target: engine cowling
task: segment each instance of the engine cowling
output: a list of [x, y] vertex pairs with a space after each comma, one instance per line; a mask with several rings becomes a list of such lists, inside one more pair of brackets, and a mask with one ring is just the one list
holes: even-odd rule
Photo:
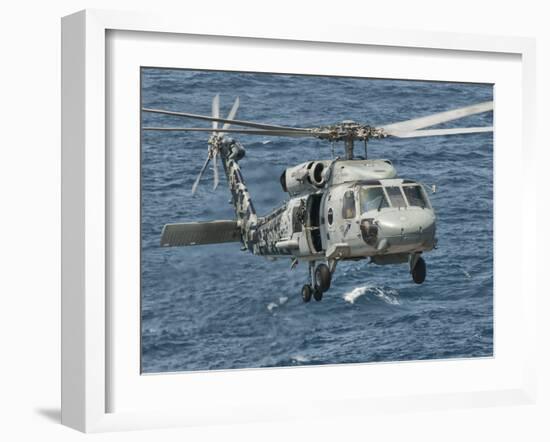
[[283, 190], [293, 196], [320, 189], [325, 185], [328, 180], [331, 161], [311, 161], [286, 169], [281, 176], [280, 180]]

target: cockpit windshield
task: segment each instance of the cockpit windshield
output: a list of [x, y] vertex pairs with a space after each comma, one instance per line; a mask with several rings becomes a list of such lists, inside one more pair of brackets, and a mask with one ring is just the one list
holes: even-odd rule
[[415, 206], [424, 208], [428, 206], [427, 202], [420, 186], [418, 185], [409, 185], [407, 186], [403, 186], [403, 191], [407, 199], [410, 206]]
[[383, 190], [382, 187], [362, 187], [359, 193], [361, 212], [364, 213], [373, 210], [378, 210], [385, 207], [389, 207], [389, 205]]
[[369, 186], [361, 187], [359, 191], [359, 198], [361, 213], [384, 208], [391, 207], [395, 208], [418, 207], [425, 208], [430, 207], [425, 194], [420, 185], [416, 184], [404, 184], [406, 185], [377, 186]]
[[390, 198], [392, 206], [393, 207], [399, 208], [406, 207], [406, 204], [405, 199], [402, 192], [401, 191], [401, 187], [397, 186], [389, 186], [385, 187], [387, 193]]

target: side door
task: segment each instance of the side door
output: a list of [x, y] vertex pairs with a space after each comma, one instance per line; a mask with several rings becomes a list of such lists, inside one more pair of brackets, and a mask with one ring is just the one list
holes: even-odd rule
[[321, 220], [321, 211], [322, 193], [317, 194], [313, 194], [309, 196], [306, 205], [307, 218], [306, 221], [306, 233], [309, 246], [313, 254], [324, 252], [322, 243], [320, 226]]

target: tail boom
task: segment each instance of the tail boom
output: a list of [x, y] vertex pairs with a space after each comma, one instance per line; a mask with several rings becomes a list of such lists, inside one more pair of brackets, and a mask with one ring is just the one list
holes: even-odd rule
[[240, 226], [243, 244], [248, 250], [253, 251], [253, 234], [257, 227], [258, 219], [251, 197], [241, 172], [238, 162], [244, 155], [244, 148], [235, 140], [225, 138], [220, 142], [220, 147], [222, 162], [226, 176], [229, 189], [232, 197], [231, 201], [234, 207], [236, 220]]

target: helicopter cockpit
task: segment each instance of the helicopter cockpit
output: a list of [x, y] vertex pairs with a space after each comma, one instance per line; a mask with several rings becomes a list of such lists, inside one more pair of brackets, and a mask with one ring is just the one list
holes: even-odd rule
[[350, 256], [366, 256], [386, 250], [390, 253], [399, 253], [404, 254], [432, 248], [435, 240], [435, 215], [423, 185], [411, 180], [395, 179], [382, 179], [358, 182], [351, 185], [343, 184], [332, 189], [327, 197], [321, 210], [325, 214], [326, 224], [321, 226], [321, 236], [324, 242], [323, 249], [327, 249], [334, 245], [349, 247]]

